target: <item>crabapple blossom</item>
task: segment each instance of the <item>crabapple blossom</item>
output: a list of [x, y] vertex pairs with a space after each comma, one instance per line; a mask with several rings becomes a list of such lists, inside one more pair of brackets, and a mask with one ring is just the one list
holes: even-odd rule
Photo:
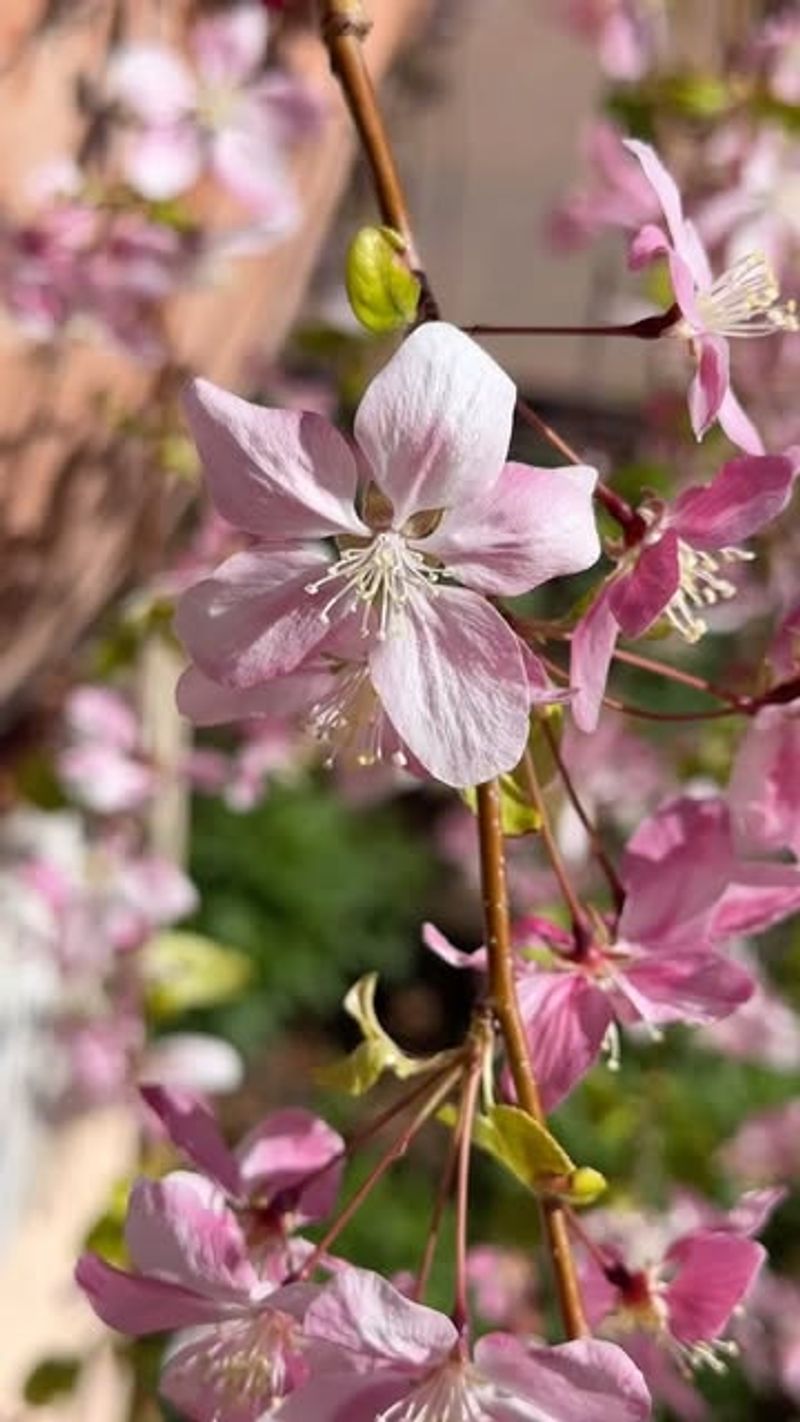
[[558, 0], [559, 20], [593, 44], [602, 67], [611, 79], [626, 82], [634, 82], [643, 78], [651, 66], [660, 46], [663, 24], [661, 0], [644, 4], [637, 0], [569, 0], [566, 4]]
[[730, 136], [739, 153], [738, 171], [722, 190], [712, 195], [696, 208], [695, 219], [704, 243], [712, 249], [722, 246], [728, 263], [734, 265], [754, 251], [763, 251], [771, 267], [779, 274], [790, 274], [792, 261], [800, 246], [800, 162], [791, 136], [779, 128], [769, 127], [759, 132], [754, 139], [745, 130]]
[[228, 11], [199, 21], [190, 32], [190, 45], [196, 70], [170, 49], [155, 43], [136, 43], [122, 47], [113, 58], [107, 76], [107, 91], [131, 127], [123, 152], [124, 169], [129, 183], [146, 198], [158, 200], [182, 194], [208, 170], [251, 212], [264, 229], [281, 236], [292, 230], [297, 220], [297, 202], [286, 162], [287, 147], [318, 127], [321, 111], [315, 98], [301, 82], [282, 72], [260, 73], [268, 37], [268, 17], [260, 4], [243, 2]]
[[660, 210], [653, 189], [625, 146], [622, 133], [613, 124], [601, 119], [593, 122], [584, 139], [583, 146], [589, 176], [585, 186], [577, 189], [559, 204], [550, 217], [548, 227], [551, 240], [556, 250], [573, 250], [584, 245], [605, 228], [634, 232], [657, 217]]
[[57, 766], [62, 782], [74, 798], [86, 807], [102, 814], [114, 814], [138, 809], [147, 802], [157, 786], [157, 774], [141, 752], [141, 734], [135, 715], [123, 697], [106, 687], [83, 686], [75, 689], [70, 695], [65, 706], [65, 723], [69, 741], [57, 757]]
[[[194, 383], [187, 400], [189, 418], [218, 512], [259, 541], [185, 595], [178, 610], [177, 629], [199, 671], [211, 682], [249, 693], [271, 680], [327, 665], [336, 682], [330, 695], [312, 708], [311, 726], [332, 748], [358, 746], [357, 759], [368, 763], [393, 753], [452, 786], [471, 785], [515, 766], [525, 749], [531, 701], [552, 697], [543, 670], [489, 599], [525, 592], [551, 579], [592, 566], [599, 552], [591, 504], [596, 472], [584, 466], [555, 470], [505, 463], [516, 393], [510, 380], [480, 348], [450, 325], [429, 322], [411, 335], [368, 387], [355, 418], [356, 455], [342, 436], [320, 416], [259, 409], [205, 382]], [[320, 538], [335, 539], [335, 552], [326, 556]]]
[[[379, 1417], [393, 1422], [546, 1422], [604, 1422], [611, 1415], [623, 1422], [649, 1417], [649, 1396], [639, 1372], [618, 1347], [594, 1340], [580, 1340], [549, 1349], [510, 1334], [492, 1333], [479, 1340], [470, 1359], [456, 1326], [445, 1315], [407, 1299], [378, 1274], [351, 1267], [338, 1274], [308, 1307], [303, 1325], [309, 1344], [310, 1379], [276, 1413], [281, 1422], [372, 1422]], [[315, 1377], [315, 1349], [324, 1349], [321, 1372]], [[336, 1350], [341, 1360], [338, 1372], [329, 1359], [330, 1349]]]
[[727, 567], [755, 556], [738, 545], [779, 516], [789, 501], [797, 471], [795, 451], [786, 456], [742, 456], [728, 462], [710, 483], [685, 489], [671, 505], [654, 499], [643, 503], [638, 510], [639, 523], [618, 559], [617, 567], [578, 624], [572, 636], [571, 679], [575, 692], [571, 707], [577, 727], [588, 732], [596, 726], [610, 664], [618, 635], [639, 638], [663, 615], [688, 642], [696, 642], [708, 628], [701, 613], [718, 602], [735, 596], [735, 586], [725, 574]]
[[625, 145], [638, 160], [662, 208], [668, 232], [656, 224], [646, 224], [633, 239], [630, 251], [631, 265], [638, 268], [660, 256], [667, 259], [680, 321], [668, 331], [689, 341], [698, 367], [689, 393], [689, 409], [693, 430], [699, 441], [716, 419], [733, 442], [748, 453], [759, 454], [764, 450], [761, 438], [731, 391], [729, 376], [729, 339], [773, 334], [781, 330], [799, 329], [794, 304], [780, 305], [778, 283], [763, 254], [753, 251], [715, 279], [694, 224], [685, 218], [678, 187], [652, 147], [637, 140], [625, 140]]

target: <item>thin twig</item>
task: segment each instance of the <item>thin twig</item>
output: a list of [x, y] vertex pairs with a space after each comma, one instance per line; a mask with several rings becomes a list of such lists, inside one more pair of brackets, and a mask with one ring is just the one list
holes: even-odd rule
[[[626, 541], [634, 542], [645, 533], [646, 527], [640, 515], [619, 495], [602, 481], [598, 480], [595, 489], [595, 498], [624, 531]], [[517, 397], [516, 408], [518, 416], [563, 455], [570, 464], [583, 465], [585, 461], [523, 398]]]
[[459, 1124], [459, 1140], [456, 1194], [456, 1235], [455, 1290], [452, 1320], [462, 1337], [466, 1334], [469, 1318], [469, 1305], [467, 1289], [467, 1254], [468, 1232], [469, 1178], [472, 1144], [472, 1135], [482, 1068], [481, 1056], [477, 1056], [464, 1083]]
[[541, 723], [543, 731], [567, 795], [589, 839], [592, 852], [606, 877], [618, 912], [622, 909], [625, 898], [625, 890], [614, 866], [605, 851], [597, 828], [585, 808], [581, 800], [560, 750], [557, 739], [546, 717], [543, 717]]
[[540, 821], [539, 831], [563, 898], [569, 910], [576, 946], [579, 950], [586, 947], [591, 936], [586, 914], [571, 881], [552, 828], [548, 811], [531, 753], [526, 749], [522, 761], [522, 774], [526, 789], [537, 811]]

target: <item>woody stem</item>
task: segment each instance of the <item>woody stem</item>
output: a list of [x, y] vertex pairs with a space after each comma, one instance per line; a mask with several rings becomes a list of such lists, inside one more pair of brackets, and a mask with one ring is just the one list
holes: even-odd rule
[[[519, 1104], [538, 1124], [547, 1125], [531, 1061], [518, 1003], [514, 978], [501, 813], [501, 795], [498, 782], [494, 780], [477, 787], [479, 841], [485, 919], [490, 1001], [503, 1037], [510, 1070]], [[541, 1204], [543, 1228], [551, 1259], [565, 1333], [571, 1340], [587, 1336], [588, 1332], [563, 1206], [556, 1200], [543, 1200]]]

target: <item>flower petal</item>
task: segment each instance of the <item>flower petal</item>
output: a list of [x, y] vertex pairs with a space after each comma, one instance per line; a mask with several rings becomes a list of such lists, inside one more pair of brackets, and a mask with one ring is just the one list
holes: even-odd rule
[[695, 340], [697, 359], [697, 368], [689, 389], [689, 410], [692, 427], [697, 440], [701, 440], [709, 427], [717, 417], [729, 387], [729, 346], [727, 340], [718, 336], [699, 335]]
[[702, 289], [711, 284], [712, 276], [706, 255], [694, 228], [685, 218], [680, 193], [674, 180], [653, 148], [649, 145], [634, 139], [627, 139], [623, 141], [625, 148], [637, 158], [661, 205], [675, 251], [687, 265], [698, 287]]
[[145, 129], [131, 136], [124, 146], [122, 160], [125, 176], [129, 184], [143, 197], [155, 202], [169, 200], [187, 191], [199, 179], [203, 166], [204, 156], [199, 137], [189, 123], [175, 123], [168, 125], [164, 124]]
[[305, 1329], [308, 1337], [326, 1341], [359, 1355], [383, 1361], [399, 1363], [408, 1369], [422, 1369], [444, 1361], [455, 1346], [459, 1336], [452, 1322], [436, 1310], [411, 1301], [378, 1274], [361, 1268], [345, 1268], [311, 1305], [305, 1319]]
[[797, 470], [792, 459], [780, 456], [745, 456], [728, 462], [708, 485], [691, 487], [679, 495], [669, 515], [669, 523], [684, 540], [699, 549], [716, 549], [741, 543], [774, 519], [785, 509], [790, 498]]
[[431, 923], [424, 923], [422, 930], [422, 938], [426, 947], [451, 967], [476, 971], [485, 972], [487, 965], [486, 949], [482, 948], [468, 954], [459, 950]]
[[141, 1096], [162, 1122], [173, 1144], [200, 1170], [211, 1177], [230, 1195], [235, 1197], [241, 1193], [242, 1182], [237, 1161], [225, 1142], [215, 1118], [203, 1101], [191, 1092], [165, 1087], [155, 1083], [142, 1083], [139, 1088]]
[[367, 533], [353, 507], [357, 484], [356, 462], [344, 438], [326, 419], [314, 413], [268, 409], [256, 406], [202, 379], [191, 383], [184, 398], [187, 417], [207, 475], [211, 495], [218, 510], [231, 524], [274, 544], [293, 539], [310, 539], [342, 532]]
[[293, 184], [282, 154], [276, 145], [275, 136], [259, 111], [249, 105], [244, 105], [235, 124], [229, 124], [214, 137], [211, 150], [211, 161], [216, 176], [235, 198], [254, 214], [265, 236], [270, 235], [275, 239], [286, 237], [294, 231], [299, 221], [300, 210]]
[[733, 444], [751, 455], [762, 455], [766, 453], [764, 443], [758, 431], [740, 404], [729, 385], [716, 416], [720, 426]]
[[238, 1170], [249, 1194], [268, 1197], [271, 1201], [283, 1194], [293, 1195], [290, 1213], [307, 1221], [323, 1218], [329, 1211], [337, 1194], [343, 1166], [344, 1141], [327, 1123], [310, 1112], [300, 1108], [288, 1108], [268, 1115], [246, 1136], [237, 1149]]
[[504, 464], [510, 440], [516, 393], [512, 381], [477, 344], [448, 323], [428, 322], [414, 332], [370, 384], [355, 416], [355, 436], [382, 491], [392, 502], [397, 527], [416, 511], [447, 508], [475, 499], [496, 482]]
[[[510, 1334], [494, 1333], [481, 1338], [475, 1349], [476, 1365], [485, 1375], [516, 1398], [529, 1400], [533, 1405], [530, 1415], [552, 1422], [645, 1422], [651, 1411], [650, 1397], [644, 1378], [626, 1353], [615, 1344], [594, 1339], [575, 1341], [553, 1347], [538, 1347]], [[520, 1406], [519, 1410], [509, 1408], [508, 1417], [528, 1415]], [[501, 1401], [496, 1414], [504, 1418]]]
[[139, 1276], [115, 1267], [94, 1254], [84, 1254], [78, 1262], [75, 1272], [76, 1281], [86, 1294], [96, 1314], [110, 1327], [134, 1336], [186, 1327], [218, 1319], [225, 1307], [213, 1297], [205, 1297], [179, 1285], [154, 1278]]
[[622, 862], [622, 877], [627, 896], [619, 924], [619, 937], [633, 943], [670, 947], [676, 951], [685, 947], [699, 947], [708, 936], [715, 907], [731, 881], [734, 864], [729, 815], [721, 796], [697, 799], [685, 794], [668, 802], [639, 826], [627, 845]]
[[726, 939], [734, 936], [759, 933], [793, 915], [800, 909], [800, 866], [754, 862], [741, 863], [733, 867], [719, 905], [714, 913], [711, 932], [715, 939]]
[[518, 997], [536, 1077], [546, 1112], [554, 1109], [571, 1091], [595, 1062], [613, 1015], [609, 995], [579, 972], [552, 973], [533, 970], [518, 979]]
[[677, 1241], [668, 1252], [665, 1262], [678, 1272], [664, 1294], [668, 1306], [670, 1331], [682, 1342], [690, 1344], [716, 1338], [725, 1328], [733, 1311], [740, 1303], [766, 1256], [763, 1247], [748, 1239], [719, 1231], [701, 1231]]
[[282, 677], [280, 681], [254, 687], [249, 690], [236, 689], [214, 682], [195, 667], [190, 667], [181, 675], [176, 690], [176, 702], [180, 713], [199, 726], [210, 726], [252, 717], [290, 715], [312, 704], [320, 690], [326, 686], [329, 679], [326, 673], [299, 673]]
[[122, 47], [112, 58], [106, 71], [105, 82], [109, 96], [146, 125], [168, 125], [189, 113], [195, 105], [197, 95], [196, 84], [190, 69], [173, 50], [159, 44], [137, 43]]
[[631, 571], [610, 580], [607, 590], [609, 604], [624, 636], [634, 638], [641, 636], [663, 612], [680, 586], [680, 567], [677, 535], [667, 529], [655, 542], [643, 546]]
[[131, 1193], [125, 1230], [126, 1243], [132, 1260], [138, 1270], [221, 1302], [246, 1301], [257, 1280], [247, 1254], [246, 1242], [235, 1216], [226, 1208], [220, 1191], [205, 1178], [178, 1170], [160, 1180], [138, 1179]]
[[460, 581], [489, 593], [512, 596], [534, 589], [553, 578], [582, 571], [596, 563], [601, 550], [591, 505], [598, 472], [586, 465], [552, 469], [507, 462], [495, 484], [478, 499], [449, 511], [436, 531], [417, 546], [441, 560]]
[[755, 986], [753, 979], [744, 967], [713, 952], [687, 954], [644, 954], [626, 969], [625, 976], [638, 994], [646, 1000], [642, 1007], [643, 1019], [654, 1025], [680, 1021], [699, 1024], [713, 1022], [727, 1016], [751, 997]]
[[528, 736], [530, 699], [527, 676], [517, 639], [498, 612], [474, 592], [440, 587], [433, 596], [423, 595], [407, 605], [407, 615], [399, 631], [372, 646], [369, 659], [372, 682], [396, 731], [428, 772], [444, 783], [459, 787], [475, 785], [513, 768], [522, 756]]
[[[175, 618], [176, 631], [202, 672], [214, 681], [246, 690], [289, 672], [331, 631], [323, 617], [324, 599], [305, 591], [328, 567], [315, 552], [303, 549], [281, 552], [253, 550], [236, 554], [222, 564], [213, 577], [200, 582], [182, 596]], [[347, 610], [343, 599], [332, 612], [343, 617]]]
[[237, 87], [255, 71], [263, 59], [268, 37], [268, 17], [262, 4], [244, 1], [227, 11], [202, 20], [193, 27], [190, 37], [191, 46], [196, 62], [204, 80], [211, 86]]
[[579, 730], [588, 733], [596, 730], [609, 670], [619, 631], [619, 627], [611, 607], [609, 595], [609, 584], [606, 584], [577, 625], [571, 640], [570, 681], [574, 693], [571, 706], [574, 721]]
[[761, 709], [750, 723], [735, 758], [728, 791], [737, 844], [751, 852], [760, 853], [788, 848], [800, 858], [800, 808], [797, 791], [800, 780], [800, 707], [768, 706]]

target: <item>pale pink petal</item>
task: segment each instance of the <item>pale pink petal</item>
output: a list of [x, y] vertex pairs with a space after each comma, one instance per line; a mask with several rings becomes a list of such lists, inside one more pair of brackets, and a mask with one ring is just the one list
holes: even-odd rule
[[236, 122], [227, 126], [214, 136], [211, 148], [211, 161], [215, 175], [228, 191], [254, 215], [264, 235], [282, 239], [293, 232], [299, 221], [300, 209], [289, 172], [271, 129], [266, 126], [258, 113], [244, 106]]
[[168, 200], [187, 191], [200, 177], [204, 161], [203, 150], [198, 133], [187, 123], [150, 127], [131, 135], [124, 147], [122, 162], [126, 179], [131, 186], [144, 197], [152, 201]]
[[619, 937], [633, 943], [657, 944], [665, 951], [668, 943], [675, 950], [688, 946], [698, 948], [710, 932], [712, 913], [731, 880], [734, 865], [728, 810], [719, 796], [700, 799], [680, 795], [643, 822], [627, 844], [622, 863], [622, 878], [627, 892], [618, 930]]
[[395, 527], [417, 511], [447, 508], [472, 500], [491, 488], [500, 476], [509, 446], [516, 393], [512, 381], [476, 343], [452, 326], [441, 322], [428, 322], [412, 333], [367, 389], [356, 414], [355, 435], [376, 480], [393, 505]]
[[[256, 550], [235, 554], [218, 569], [215, 575], [191, 588], [180, 601], [175, 620], [177, 633], [203, 673], [212, 680], [246, 690], [291, 671], [329, 634], [329, 624], [323, 617], [325, 590], [314, 596], [305, 589], [325, 574], [327, 565], [311, 549], [282, 553]], [[332, 611], [331, 622], [346, 615], [347, 604], [342, 598]]]
[[188, 876], [174, 863], [157, 855], [143, 855], [137, 859], [129, 861], [120, 869], [117, 881], [118, 894], [124, 906], [139, 914], [144, 922], [152, 927], [177, 922], [195, 910], [199, 903], [197, 891]]
[[791, 495], [797, 470], [792, 459], [780, 456], [742, 456], [728, 462], [709, 484], [688, 489], [678, 496], [669, 515], [669, 524], [687, 542], [696, 548], [712, 550], [742, 543], [779, 515], [786, 507]]
[[701, 1024], [717, 1021], [731, 1013], [751, 997], [754, 989], [753, 977], [737, 963], [711, 952], [694, 954], [687, 953], [645, 954], [625, 970], [625, 977], [645, 1000], [643, 1015], [645, 1020], [655, 1025], [679, 1021]]
[[[627, 1354], [615, 1344], [592, 1339], [571, 1342], [554, 1347], [539, 1347], [513, 1335], [494, 1333], [481, 1338], [475, 1349], [476, 1364], [485, 1375], [516, 1398], [531, 1400], [531, 1417], [538, 1415], [554, 1422], [645, 1422], [651, 1411], [650, 1398], [644, 1378]], [[499, 1399], [495, 1415], [504, 1422], [527, 1415], [523, 1405], [515, 1407], [510, 1398], [507, 1410]]]
[[625, 1350], [640, 1369], [645, 1379], [655, 1403], [664, 1403], [680, 1422], [707, 1422], [711, 1415], [707, 1402], [697, 1391], [694, 1383], [685, 1379], [678, 1364], [665, 1349], [658, 1336], [640, 1331], [626, 1333]]
[[258, 1281], [248, 1257], [245, 1237], [233, 1213], [225, 1207], [219, 1188], [199, 1176], [178, 1170], [160, 1180], [138, 1179], [131, 1193], [125, 1229], [125, 1239], [133, 1263], [139, 1271], [223, 1301], [245, 1300]]
[[227, 11], [202, 20], [193, 27], [190, 37], [191, 47], [199, 70], [205, 82], [212, 86], [235, 87], [250, 77], [263, 60], [268, 36], [268, 18], [263, 5], [254, 0], [250, 3], [238, 3]]
[[179, 1338], [167, 1354], [158, 1390], [184, 1417], [198, 1422], [263, 1422], [287, 1395], [307, 1380], [308, 1366], [302, 1352], [300, 1331], [294, 1319], [268, 1308], [254, 1317], [225, 1320], [213, 1326], [197, 1328]]
[[717, 418], [729, 386], [729, 348], [727, 340], [717, 336], [699, 335], [695, 340], [697, 360], [697, 368], [689, 389], [689, 410], [692, 427], [697, 440], [701, 440], [711, 424]]
[[424, 923], [422, 930], [423, 943], [438, 957], [452, 967], [469, 969], [475, 971], [485, 972], [487, 964], [486, 950], [482, 948], [472, 953], [466, 953], [459, 950], [431, 923]]
[[782, 1186], [748, 1190], [741, 1196], [737, 1203], [714, 1228], [722, 1228], [733, 1233], [750, 1237], [759, 1232], [766, 1226], [775, 1210], [786, 1200], [789, 1191]]
[[264, 124], [268, 123], [274, 142], [284, 146], [291, 146], [302, 140], [317, 135], [326, 115], [326, 105], [319, 94], [285, 69], [272, 69], [262, 77], [248, 90], [248, 103], [261, 114]]
[[397, 733], [428, 772], [443, 782], [457, 787], [472, 786], [514, 768], [521, 758], [528, 737], [530, 701], [527, 678], [517, 638], [497, 611], [481, 597], [464, 589], [439, 588], [433, 596], [422, 596], [407, 605], [407, 615], [399, 629], [371, 646], [369, 659], [372, 682]]
[[313, 689], [322, 679], [314, 674], [299, 674], [284, 678], [278, 683], [271, 683], [246, 690], [228, 687], [213, 681], [195, 667], [190, 667], [181, 675], [176, 690], [176, 702], [181, 713], [197, 725], [208, 726], [249, 718], [282, 713], [283, 705], [282, 693], [286, 682], [296, 683], [298, 691], [308, 691], [308, 706], [314, 701]]
[[212, 498], [218, 510], [230, 523], [271, 543], [322, 537], [341, 532], [367, 533], [354, 508], [357, 480], [356, 462], [345, 440], [327, 420], [313, 413], [267, 409], [253, 405], [203, 379], [189, 385], [185, 399], [188, 420], [205, 469]]
[[734, 760], [728, 794], [738, 844], [748, 850], [758, 852], [788, 848], [800, 859], [800, 708], [764, 707], [751, 722]]
[[391, 1414], [394, 1405], [406, 1398], [413, 1384], [406, 1370], [387, 1368], [365, 1374], [360, 1372], [324, 1372], [311, 1380], [283, 1402], [277, 1415], [279, 1422], [374, 1422]]
[[364, 1269], [345, 1268], [311, 1305], [305, 1319], [305, 1329], [309, 1337], [325, 1341], [360, 1355], [400, 1365], [410, 1371], [435, 1366], [446, 1358], [457, 1342], [458, 1334], [452, 1322], [438, 1311], [409, 1300], [378, 1274]]
[[734, 393], [729, 386], [725, 394], [717, 414], [718, 423], [734, 445], [752, 455], [762, 455], [766, 453], [764, 443], [757, 429], [743, 409]]
[[585, 570], [598, 560], [600, 549], [592, 508], [592, 495], [598, 475], [586, 465], [551, 469], [508, 463], [484, 496], [468, 504], [460, 504], [446, 514], [437, 530], [417, 546], [439, 558], [460, 581], [489, 593], [511, 596], [531, 590], [552, 579]]
[[133, 1274], [115, 1267], [94, 1254], [83, 1254], [75, 1269], [75, 1280], [86, 1294], [96, 1314], [109, 1326], [121, 1332], [136, 1336], [182, 1328], [218, 1319], [225, 1312], [225, 1305], [213, 1297], [203, 1296], [176, 1284]]
[[68, 697], [65, 707], [65, 716], [70, 732], [78, 737], [103, 742], [120, 750], [133, 751], [139, 740], [139, 731], [136, 717], [124, 698], [109, 688], [87, 685], [75, 688]]
[[286, 1206], [295, 1218], [309, 1221], [323, 1218], [332, 1207], [338, 1192], [344, 1160], [344, 1142], [339, 1134], [318, 1117], [302, 1108], [288, 1108], [272, 1113], [261, 1121], [241, 1142], [236, 1152], [241, 1179], [250, 1195], [274, 1201], [283, 1195], [291, 1197]]
[[242, 1086], [245, 1069], [243, 1059], [235, 1047], [225, 1040], [207, 1033], [179, 1032], [161, 1035], [146, 1047], [140, 1066], [139, 1081], [157, 1081], [160, 1085], [182, 1090], [214, 1094], [230, 1093]]
[[738, 1306], [754, 1279], [765, 1257], [765, 1251], [760, 1245], [742, 1237], [717, 1231], [703, 1231], [683, 1237], [673, 1245], [666, 1257], [667, 1265], [678, 1272], [664, 1294], [669, 1310], [669, 1330], [682, 1342], [690, 1344], [716, 1338], [725, 1328], [734, 1309]]
[[570, 663], [570, 682], [574, 694], [570, 704], [574, 721], [579, 730], [589, 733], [596, 729], [613, 654], [619, 633], [619, 626], [612, 610], [609, 597], [609, 584], [606, 584], [577, 625], [572, 635]]
[[625, 139], [624, 147], [637, 158], [662, 207], [675, 251], [687, 265], [697, 285], [702, 289], [709, 284], [711, 275], [707, 260], [694, 230], [685, 219], [682, 202], [676, 183], [653, 148], [649, 145], [634, 139]]
[[139, 1088], [141, 1096], [165, 1127], [171, 1141], [192, 1163], [218, 1183], [231, 1196], [242, 1194], [242, 1179], [237, 1161], [225, 1142], [215, 1118], [203, 1101], [192, 1093], [151, 1082], [141, 1084]]
[[158, 44], [138, 43], [125, 46], [112, 56], [104, 79], [109, 97], [146, 125], [166, 126], [189, 113], [196, 103], [197, 92], [195, 80], [189, 68], [174, 51]]
[[643, 544], [631, 572], [611, 579], [607, 586], [608, 602], [624, 636], [634, 638], [641, 636], [662, 613], [680, 586], [680, 567], [677, 535], [668, 530], [652, 544]]
[[609, 995], [580, 972], [547, 973], [533, 970], [521, 977], [518, 983], [519, 1001], [535, 1073], [546, 1111], [554, 1109], [586, 1074], [597, 1058], [613, 1015]]
[[95, 745], [85, 744], [69, 747], [59, 754], [57, 760], [58, 773], [68, 793], [85, 806], [101, 814], [115, 814], [140, 808], [152, 796], [157, 784], [157, 775], [150, 766], [129, 758], [112, 746], [100, 743]]

